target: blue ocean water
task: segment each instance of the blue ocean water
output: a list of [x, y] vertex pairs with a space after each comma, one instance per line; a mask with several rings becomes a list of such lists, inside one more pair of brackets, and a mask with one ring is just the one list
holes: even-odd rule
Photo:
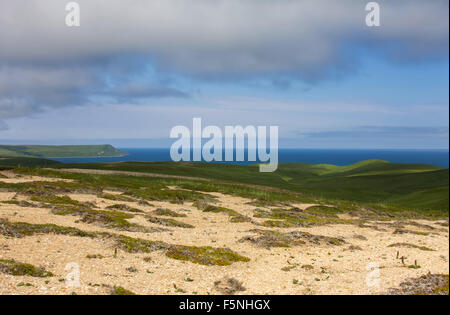
[[[361, 161], [371, 159], [379, 159], [397, 163], [410, 163], [431, 164], [448, 168], [449, 166], [449, 150], [376, 150], [350, 149], [346, 150], [334, 149], [279, 149], [279, 162], [304, 162], [314, 164], [320, 164], [349, 165]], [[129, 152], [127, 156], [119, 157], [83, 158], [61, 158], [53, 159], [65, 163], [93, 163], [106, 162], [129, 161], [171, 161], [169, 149], [145, 148], [119, 148]], [[248, 162], [236, 162], [233, 164], [251, 164]]]

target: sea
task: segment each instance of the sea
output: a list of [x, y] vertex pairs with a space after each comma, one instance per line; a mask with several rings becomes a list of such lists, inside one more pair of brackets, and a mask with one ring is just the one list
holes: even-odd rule
[[[380, 150], [356, 149], [279, 149], [278, 157], [280, 162], [303, 162], [313, 164], [330, 164], [342, 166], [352, 164], [361, 161], [371, 159], [380, 159], [395, 163], [409, 163], [430, 164], [447, 168], [449, 167], [449, 150]], [[81, 158], [56, 158], [52, 159], [65, 163], [97, 163], [127, 161], [171, 161], [170, 150], [165, 148], [118, 148], [128, 152], [128, 155], [117, 157]], [[256, 162], [222, 162], [231, 164], [248, 165]]]

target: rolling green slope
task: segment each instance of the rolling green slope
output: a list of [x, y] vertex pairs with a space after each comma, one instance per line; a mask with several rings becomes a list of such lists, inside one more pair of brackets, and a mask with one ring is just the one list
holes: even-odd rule
[[7, 148], [9, 147], [0, 145], [0, 157], [15, 157], [24, 156], [24, 155], [18, 152], [9, 149]]
[[78, 145], [80, 146], [72, 145], [58, 146], [36, 145], [20, 145], [16, 146], [6, 145], [0, 145], [0, 157], [29, 157], [52, 158], [75, 157], [96, 157], [119, 156], [127, 155], [127, 152], [119, 150], [110, 145]]
[[233, 183], [260, 185], [290, 190], [323, 200], [336, 200], [383, 204], [413, 209], [449, 210], [449, 170], [432, 165], [414, 164], [400, 164], [377, 160], [369, 160], [346, 166], [338, 166], [322, 164], [314, 165], [303, 163], [280, 163], [277, 171], [273, 173], [260, 173], [257, 165], [244, 166], [204, 163], [146, 162], [130, 162], [87, 164], [62, 164], [57, 167], [65, 168], [85, 168], [115, 170], [198, 177]]
[[14, 167], [49, 167], [56, 166], [61, 163], [55, 161], [46, 159], [36, 158], [22, 157], [18, 157], [4, 158], [0, 157], [0, 169], [3, 167], [9, 167], [7, 168]]

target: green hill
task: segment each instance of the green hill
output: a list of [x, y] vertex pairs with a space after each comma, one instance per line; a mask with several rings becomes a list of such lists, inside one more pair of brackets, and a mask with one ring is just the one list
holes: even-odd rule
[[120, 156], [127, 155], [126, 151], [119, 150], [110, 145], [65, 145], [61, 146], [41, 145], [0, 145], [0, 157], [27, 157], [50, 158], [79, 157], [97, 157]]
[[57, 165], [61, 163], [56, 161], [46, 159], [30, 157], [12, 157], [8, 158], [0, 157], [0, 170], [4, 167], [8, 168], [15, 167], [49, 167]]
[[83, 168], [127, 171], [206, 178], [229, 183], [236, 183], [274, 187], [300, 193], [315, 198], [323, 200], [338, 200], [380, 204], [411, 209], [449, 210], [449, 170], [432, 165], [391, 163], [379, 160], [369, 160], [346, 166], [340, 166], [321, 164], [314, 165], [305, 163], [280, 163], [277, 171], [272, 173], [260, 173], [257, 165], [245, 166], [205, 163], [179, 162], [128, 162], [85, 164], [63, 164], [56, 166], [63, 168]]
[[208, 179], [211, 183], [196, 183], [190, 182], [192, 189], [207, 190], [209, 185], [221, 186], [225, 188], [240, 185], [247, 185], [247, 189], [254, 189], [255, 193], [260, 189], [254, 185], [263, 186], [270, 190], [276, 189], [302, 196], [307, 200], [318, 200], [331, 203], [342, 202], [353, 202], [370, 207], [376, 207], [388, 211], [405, 210], [434, 211], [441, 214], [448, 215], [449, 205], [449, 169], [436, 166], [421, 164], [404, 164], [394, 163], [378, 160], [369, 160], [345, 166], [339, 166], [323, 164], [291, 163], [280, 163], [277, 171], [272, 173], [260, 173], [258, 165], [243, 166], [211, 163], [171, 162], [133, 162], [65, 164], [38, 158], [18, 157], [0, 158], [0, 166], [42, 166], [56, 168], [98, 169], [181, 176]]

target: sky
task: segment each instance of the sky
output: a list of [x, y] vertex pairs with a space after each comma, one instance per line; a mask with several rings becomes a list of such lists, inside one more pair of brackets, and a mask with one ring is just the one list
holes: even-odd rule
[[109, 143], [121, 147], [167, 147], [174, 141], [168, 137], [172, 128], [181, 124], [191, 128], [193, 117], [201, 117], [204, 125], [279, 126], [280, 147], [295, 148], [449, 149], [449, 21], [447, 0], [412, 0], [380, 1], [380, 27], [368, 27], [365, 22], [367, 1], [359, 0], [144, 0], [80, 0], [80, 27], [69, 27], [65, 24], [67, 0], [0, 0], [0, 144], [82, 144]]

